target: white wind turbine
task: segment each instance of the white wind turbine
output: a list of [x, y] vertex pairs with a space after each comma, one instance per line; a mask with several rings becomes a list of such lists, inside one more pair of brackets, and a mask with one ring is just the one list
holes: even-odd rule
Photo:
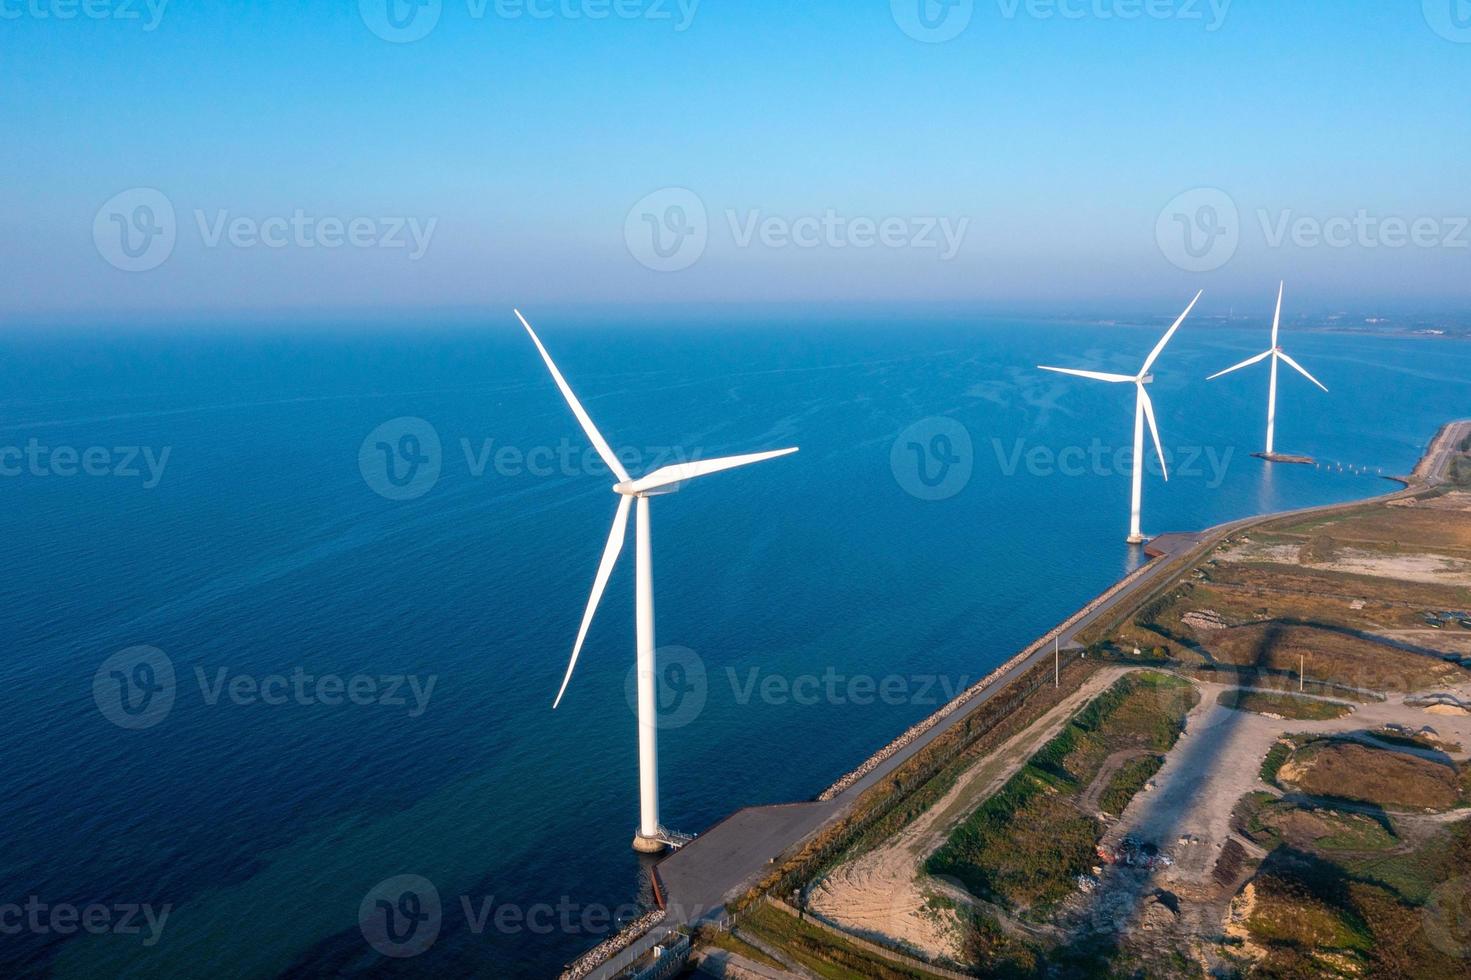
[[1271, 459], [1275, 454], [1275, 420], [1278, 385], [1278, 361], [1284, 361], [1325, 392], [1327, 388], [1279, 347], [1280, 322], [1285, 282], [1279, 286], [1279, 293], [1272, 331], [1271, 347], [1267, 351], [1211, 376], [1207, 380], [1212, 380], [1271, 358], [1266, 444], [1265, 457]]
[[611, 488], [620, 497], [609, 537], [599, 565], [564, 679], [553, 706], [555, 710], [565, 693], [596, 610], [624, 544], [630, 506], [637, 500], [636, 555], [636, 659], [640, 777], [640, 825], [633, 844], [636, 850], [655, 853], [663, 849], [665, 833], [660, 822], [657, 761], [657, 723], [655, 646], [649, 497], [676, 492], [684, 481], [797, 452], [797, 448], [676, 464], [662, 467], [637, 480], [631, 478], [586, 412], [527, 320], [518, 310], [514, 313], [528, 332], [567, 403], [600, 457], [620, 481]]
[[1167, 468], [1152, 403], [1145, 387], [1155, 380], [1150, 370], [1203, 294], [1201, 290], [1165, 334], [1146, 359], [1139, 373], [1133, 376], [1042, 366], [1038, 366], [1043, 370], [1112, 383], [1133, 383], [1136, 387], [1136, 401], [1132, 487], [1131, 529], [1128, 541], [1136, 545], [1145, 541], [1141, 528], [1142, 489], [1144, 456], [1144, 424], [1147, 420], [1160, 461], [1164, 477], [1168, 481]]

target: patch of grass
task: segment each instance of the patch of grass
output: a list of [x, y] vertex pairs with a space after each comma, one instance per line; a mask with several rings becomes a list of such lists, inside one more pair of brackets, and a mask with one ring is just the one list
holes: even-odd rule
[[1156, 755], [1130, 761], [1114, 774], [1099, 799], [1099, 808], [1106, 813], [1120, 815], [1137, 793], [1142, 790], [1164, 765], [1165, 757]]
[[1288, 741], [1278, 740], [1269, 751], [1261, 766], [1260, 777], [1267, 785], [1279, 786], [1278, 779], [1279, 772], [1284, 763], [1289, 759], [1295, 750], [1295, 745]]
[[1321, 721], [1342, 718], [1352, 712], [1350, 705], [1320, 700], [1287, 693], [1238, 690], [1221, 692], [1218, 701], [1223, 707], [1264, 715], [1272, 715], [1293, 720]]
[[1277, 621], [1238, 627], [1216, 632], [1201, 642], [1218, 663], [1265, 670], [1295, 678], [1305, 662], [1307, 676], [1315, 680], [1374, 691], [1412, 693], [1470, 680], [1471, 673], [1451, 663], [1339, 630]]
[[1364, 803], [1395, 810], [1447, 810], [1457, 805], [1461, 795], [1460, 774], [1454, 766], [1406, 753], [1347, 740], [1321, 739], [1312, 742], [1294, 752], [1277, 773], [1277, 781], [1314, 795]]
[[828, 980], [932, 980], [935, 975], [894, 962], [846, 942], [810, 924], [798, 920], [765, 904], [759, 904], [751, 909], [742, 921], [742, 927], [768, 944], [777, 948], [807, 969]]
[[706, 929], [699, 934], [699, 941], [702, 946], [715, 947], [738, 955], [778, 971], [786, 970], [785, 966], [756, 947], [740, 938], [736, 932], [714, 929]]
[[1326, 894], [1336, 882], [1324, 881], [1316, 863], [1300, 862], [1308, 867], [1265, 867], [1253, 880], [1257, 905], [1246, 924], [1254, 940], [1263, 945], [1357, 954], [1353, 959], [1359, 959], [1373, 947], [1373, 936], [1364, 923], [1349, 909], [1345, 909], [1334, 894]]
[[1471, 819], [1448, 826], [1414, 851], [1380, 856], [1355, 855], [1342, 858], [1339, 862], [1353, 878], [1385, 888], [1402, 901], [1414, 905], [1424, 904], [1436, 886], [1451, 877], [1463, 876], [1471, 870]]
[[[1167, 674], [1139, 673], [1126, 676], [1086, 706], [1059, 735], [1037, 752], [1023, 769], [956, 828], [947, 842], [925, 863], [928, 874], [955, 877], [970, 891], [1008, 909], [1039, 914], [1074, 892], [1076, 877], [1089, 871], [1104, 827], [1093, 817], [1080, 812], [1076, 802], [1111, 753], [1130, 748], [1144, 748], [1163, 754], [1173, 746], [1197, 697], [1190, 683]], [[1121, 783], [1109, 803], [1122, 808], [1132, 796]]]
[[1254, 842], [1269, 850], [1284, 844], [1322, 856], [1336, 852], [1386, 852], [1398, 846], [1400, 841], [1385, 821], [1366, 814], [1325, 807], [1313, 807], [1275, 798], [1269, 794], [1255, 793], [1243, 798], [1234, 815], [1237, 827]]
[[1328, 976], [1410, 977], [1444, 980], [1466, 977], [1466, 961], [1447, 955], [1428, 941], [1422, 906], [1435, 887], [1471, 868], [1471, 822], [1463, 822], [1437, 836], [1413, 853], [1377, 859], [1381, 867], [1397, 866], [1398, 878], [1414, 887], [1406, 888], [1365, 875], [1365, 867], [1350, 861], [1331, 861], [1284, 846], [1271, 853], [1250, 885], [1256, 903], [1246, 924], [1254, 942], [1266, 949], [1266, 958], [1255, 966], [1253, 975], [1304, 979]]

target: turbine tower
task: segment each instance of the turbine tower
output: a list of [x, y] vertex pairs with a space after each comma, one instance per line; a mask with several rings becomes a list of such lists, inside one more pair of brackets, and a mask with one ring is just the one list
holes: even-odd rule
[[1201, 290], [1165, 334], [1146, 359], [1139, 373], [1134, 376], [1043, 366], [1038, 366], [1042, 370], [1112, 383], [1133, 383], [1136, 387], [1136, 404], [1134, 426], [1134, 447], [1132, 481], [1131, 527], [1128, 543], [1141, 545], [1146, 540], [1141, 528], [1142, 491], [1144, 450], [1144, 425], [1147, 420], [1160, 461], [1164, 477], [1168, 482], [1168, 472], [1151, 399], [1145, 387], [1153, 383], [1154, 377], [1150, 371], [1168, 344], [1203, 294]]
[[1284, 361], [1325, 392], [1327, 388], [1304, 368], [1282, 350], [1279, 344], [1280, 323], [1285, 283], [1279, 284], [1279, 295], [1272, 330], [1271, 347], [1266, 351], [1209, 377], [1208, 381], [1215, 379], [1260, 362], [1265, 359], [1271, 358], [1265, 458], [1272, 460], [1275, 456], [1275, 423], [1278, 386], [1278, 361]]
[[600, 457], [619, 481], [611, 490], [620, 497], [611, 530], [594, 581], [564, 679], [553, 704], [554, 711], [566, 692], [599, 602], [625, 543], [629, 512], [636, 500], [636, 649], [638, 732], [640, 775], [640, 821], [633, 848], [646, 854], [663, 851], [668, 835], [660, 822], [657, 753], [657, 700], [650, 516], [649, 498], [678, 491], [684, 481], [798, 452], [796, 448], [670, 465], [657, 469], [639, 479], [632, 479], [588, 415], [527, 320], [516, 310], [515, 315], [526, 329], [571, 410]]

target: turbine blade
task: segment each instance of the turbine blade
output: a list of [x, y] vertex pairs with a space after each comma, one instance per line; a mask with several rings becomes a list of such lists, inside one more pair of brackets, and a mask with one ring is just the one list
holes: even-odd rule
[[1210, 376], [1206, 380], [1215, 380], [1215, 379], [1260, 362], [1275, 353], [1272, 349]]
[[1168, 482], [1169, 476], [1165, 457], [1151, 399], [1143, 385], [1139, 383], [1138, 388], [1147, 422], [1151, 431], [1165, 481]]
[[520, 311], [515, 309], [515, 315], [528, 332], [570, 408], [600, 456], [619, 481], [627, 481], [629, 476], [606, 441], [598, 430], [557, 367], [537, 335]]
[[1311, 374], [1288, 355], [1284, 353], [1278, 352], [1278, 356], [1284, 361], [1325, 392], [1329, 390]]
[[554, 702], [553, 711], [558, 707], [569, 684], [584, 642], [607, 583], [625, 542], [629, 511], [634, 497], [621, 496], [608, 541], [603, 554], [564, 679]]
[[661, 468], [632, 483], [628, 489], [634, 493], [642, 493], [669, 486], [702, 476], [795, 453], [799, 450], [794, 447], [775, 451], [675, 464]]
[[1039, 366], [1040, 370], [1113, 383], [1124, 383], [1135, 382], [1135, 378], [1123, 375], [1082, 370], [1043, 366]]
[[1196, 295], [1184, 312], [1173, 324], [1153, 350], [1145, 362], [1140, 372], [1140, 376], [1147, 375], [1174, 335], [1188, 316], [1203, 294], [1203, 289]]
[[1275, 350], [1279, 344], [1280, 321], [1283, 300], [1283, 296], [1285, 289], [1285, 281], [1279, 285], [1279, 294], [1273, 326], [1271, 347]]

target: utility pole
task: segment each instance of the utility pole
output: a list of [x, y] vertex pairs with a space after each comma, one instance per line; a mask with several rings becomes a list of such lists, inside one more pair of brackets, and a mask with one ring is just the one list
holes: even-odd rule
[[1305, 654], [1300, 654], [1300, 660], [1299, 683], [1299, 691], [1301, 694], [1304, 690], [1305, 658]]
[[1055, 640], [1055, 689], [1060, 687], [1060, 634]]

